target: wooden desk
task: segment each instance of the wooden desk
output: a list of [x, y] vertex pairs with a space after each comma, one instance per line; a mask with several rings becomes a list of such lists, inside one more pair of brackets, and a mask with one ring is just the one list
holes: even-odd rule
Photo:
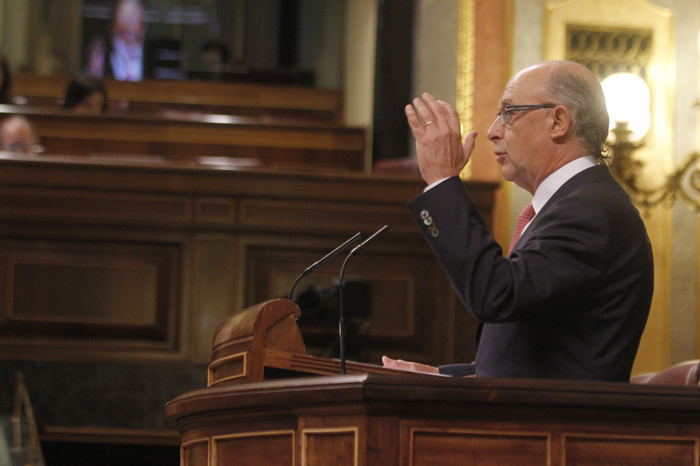
[[178, 428], [182, 437], [181, 466], [316, 465], [363, 466], [504, 465], [532, 466], [594, 465], [599, 466], [642, 465], [697, 465], [699, 461], [700, 429], [700, 389], [696, 387], [644, 386], [626, 384], [523, 380], [455, 379], [371, 374], [305, 378], [206, 388], [186, 393], [167, 404], [165, 412], [167, 420]]
[[31, 121], [47, 153], [102, 157], [137, 155], [166, 160], [196, 162], [205, 158], [231, 164], [238, 162], [276, 169], [304, 169], [312, 171], [368, 171], [371, 164], [367, 159], [365, 128], [342, 126], [334, 123], [314, 122], [292, 118], [219, 115], [166, 110], [146, 113], [122, 113], [93, 116], [77, 115], [58, 108], [11, 106], [0, 105], [0, 119], [13, 114], [22, 114]]

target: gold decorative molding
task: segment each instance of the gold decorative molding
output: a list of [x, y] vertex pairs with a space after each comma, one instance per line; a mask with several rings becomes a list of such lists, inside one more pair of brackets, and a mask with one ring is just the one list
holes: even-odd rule
[[[473, 127], [473, 109], [474, 103], [473, 99], [474, 87], [476, 31], [475, 26], [475, 0], [458, 0], [458, 34], [457, 57], [457, 78], [456, 109], [460, 117], [462, 135], [466, 135]], [[472, 176], [471, 164], [467, 164], [460, 174], [461, 179], [468, 179]]]
[[651, 29], [638, 29], [590, 26], [567, 24], [566, 37], [567, 42], [566, 59], [582, 64], [592, 71], [601, 81], [612, 74], [622, 72], [631, 73], [646, 81], [653, 47], [652, 41], [653, 37]]

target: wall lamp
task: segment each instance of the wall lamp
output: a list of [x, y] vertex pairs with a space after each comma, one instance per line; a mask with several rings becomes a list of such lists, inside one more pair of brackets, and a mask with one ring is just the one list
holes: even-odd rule
[[663, 203], [670, 207], [677, 197], [700, 214], [700, 172], [697, 166], [697, 162], [700, 156], [697, 152], [689, 155], [684, 161], [660, 186], [653, 189], [642, 185], [639, 174], [645, 163], [633, 157], [633, 152], [643, 146], [649, 130], [651, 118], [650, 107], [650, 91], [645, 82], [638, 76], [630, 73], [616, 73], [606, 78], [602, 83], [611, 124], [610, 134], [607, 143], [612, 152], [612, 159], [609, 166], [612, 173], [628, 192], [634, 203], [641, 207], [646, 211]]

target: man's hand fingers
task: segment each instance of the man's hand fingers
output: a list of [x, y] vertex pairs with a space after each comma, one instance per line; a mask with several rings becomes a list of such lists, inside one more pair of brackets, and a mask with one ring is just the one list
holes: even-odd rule
[[409, 125], [415, 137], [418, 138], [422, 137], [424, 130], [419, 120], [414, 107], [410, 104], [405, 107], [405, 111]]
[[471, 156], [471, 154], [474, 148], [477, 135], [477, 131], [472, 131], [468, 133], [463, 144], [464, 152], [468, 160]]
[[431, 123], [439, 127], [439, 122], [434, 110], [434, 104], [435, 100], [429, 93], [424, 93], [422, 98], [414, 98], [413, 104], [418, 114], [423, 121], [426, 130]]
[[418, 363], [405, 361], [401, 360], [395, 360], [383, 355], [382, 362], [385, 367], [392, 369], [414, 372], [431, 373], [435, 374], [439, 373], [438, 367], [430, 366]]
[[438, 101], [441, 113], [442, 113], [446, 123], [448, 126], [452, 134], [461, 134], [460, 120], [459, 115], [455, 108], [447, 102], [442, 101]]

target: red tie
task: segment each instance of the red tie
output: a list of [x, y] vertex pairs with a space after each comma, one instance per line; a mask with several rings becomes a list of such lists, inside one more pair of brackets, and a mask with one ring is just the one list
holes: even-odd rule
[[508, 255], [510, 253], [518, 241], [526, 225], [534, 218], [535, 214], [534, 208], [530, 202], [523, 210], [519, 215], [518, 218], [509, 250]]

